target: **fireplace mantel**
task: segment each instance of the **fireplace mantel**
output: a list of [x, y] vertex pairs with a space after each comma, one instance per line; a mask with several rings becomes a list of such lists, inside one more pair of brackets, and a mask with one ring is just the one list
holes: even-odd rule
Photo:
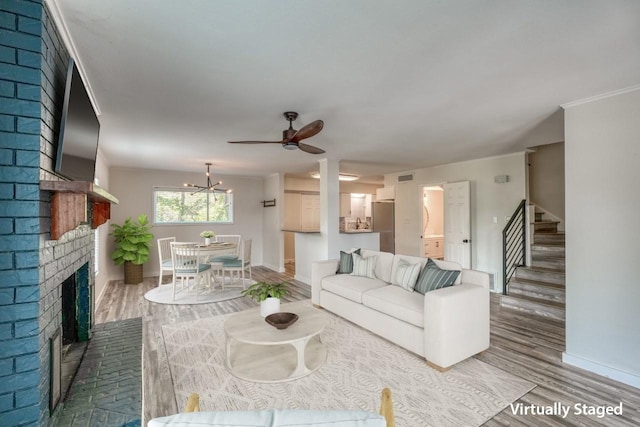
[[81, 181], [64, 181], [40, 180], [40, 190], [53, 192], [51, 203], [51, 240], [57, 240], [65, 233], [74, 229], [83, 222], [87, 222], [87, 204], [92, 203], [92, 217], [91, 228], [95, 229], [110, 218], [110, 210], [111, 204], [118, 204], [118, 199], [103, 189], [93, 183]]

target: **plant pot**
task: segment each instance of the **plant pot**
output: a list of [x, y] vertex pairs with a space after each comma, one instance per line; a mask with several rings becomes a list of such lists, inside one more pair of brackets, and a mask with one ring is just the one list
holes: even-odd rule
[[273, 298], [269, 297], [264, 300], [260, 303], [260, 313], [263, 318], [271, 314], [276, 313], [280, 311], [280, 298]]
[[140, 284], [143, 280], [143, 264], [134, 264], [130, 262], [124, 262], [124, 284]]
[[204, 238], [204, 244], [205, 246], [209, 246], [211, 242], [210, 238]]

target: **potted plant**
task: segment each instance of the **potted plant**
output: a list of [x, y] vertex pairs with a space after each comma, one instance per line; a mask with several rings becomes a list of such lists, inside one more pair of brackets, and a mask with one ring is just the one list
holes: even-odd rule
[[154, 236], [150, 231], [151, 227], [148, 222], [146, 214], [138, 215], [137, 222], [133, 221], [130, 217], [126, 219], [122, 225], [112, 224], [113, 230], [110, 234], [114, 236], [116, 247], [110, 256], [117, 266], [124, 264], [125, 275], [124, 280], [124, 284], [137, 284], [143, 282], [143, 264], [148, 260], [150, 252], [150, 243]]
[[289, 294], [289, 290], [287, 288], [288, 283], [286, 282], [274, 283], [262, 282], [258, 282], [248, 287], [247, 289], [242, 291], [242, 295], [249, 297], [260, 303], [260, 313], [263, 318], [271, 314], [276, 313], [280, 311], [280, 298], [281, 298]]
[[210, 243], [210, 239], [215, 236], [215, 233], [212, 231], [206, 230], [208, 231], [203, 231], [200, 233], [200, 237], [202, 237], [205, 239], [204, 242], [205, 246], [208, 246]]

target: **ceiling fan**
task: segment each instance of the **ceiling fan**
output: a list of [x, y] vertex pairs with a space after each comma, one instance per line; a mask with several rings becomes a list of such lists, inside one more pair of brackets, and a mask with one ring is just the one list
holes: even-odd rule
[[284, 115], [285, 119], [289, 121], [289, 128], [283, 131], [283, 139], [280, 141], [228, 141], [228, 143], [249, 144], [278, 143], [282, 145], [285, 149], [292, 150], [297, 148], [305, 152], [313, 154], [320, 154], [325, 153], [325, 151], [317, 147], [300, 142], [302, 140], [313, 136], [317, 134], [322, 130], [324, 123], [322, 120], [316, 120], [304, 126], [299, 130], [293, 130], [292, 123], [298, 116], [298, 112], [285, 112]]

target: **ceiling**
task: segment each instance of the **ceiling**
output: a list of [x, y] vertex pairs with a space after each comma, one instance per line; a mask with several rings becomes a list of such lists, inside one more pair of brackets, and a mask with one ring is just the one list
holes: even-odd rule
[[[541, 0], [522, 2], [507, 0], [462, 1], [406, 0], [399, 2], [365, 0], [285, 1], [153, 0], [47, 0], [55, 15], [61, 17], [75, 57], [95, 99], [101, 123], [100, 148], [112, 166], [192, 171], [203, 171], [205, 162], [211, 161], [214, 173], [264, 176], [277, 172], [304, 174], [317, 169], [320, 157], [341, 160], [341, 172], [360, 174], [375, 181], [381, 174], [521, 151], [525, 148], [563, 140], [563, 115], [559, 105], [640, 84], [640, 2], [632, 0]], [[310, 155], [299, 150], [288, 151], [275, 144], [231, 146], [226, 140], [279, 140], [288, 124], [281, 113], [292, 110], [301, 113], [293, 125], [297, 129], [318, 118], [326, 122], [322, 133], [303, 141], [326, 150], [326, 155]]]

